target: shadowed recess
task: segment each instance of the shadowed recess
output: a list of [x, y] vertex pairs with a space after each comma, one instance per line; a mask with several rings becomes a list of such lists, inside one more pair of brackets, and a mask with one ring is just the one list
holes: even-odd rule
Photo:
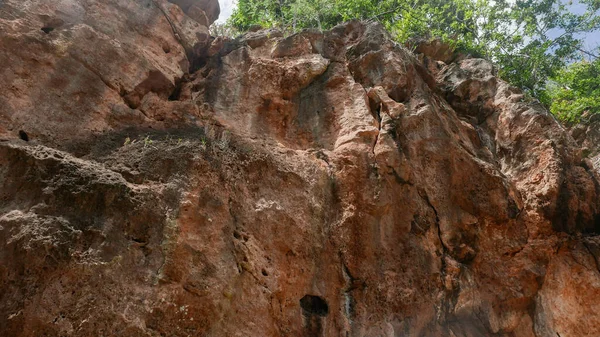
[[325, 300], [318, 296], [306, 295], [300, 300], [300, 304], [305, 314], [321, 316], [326, 316], [328, 313], [328, 306]]

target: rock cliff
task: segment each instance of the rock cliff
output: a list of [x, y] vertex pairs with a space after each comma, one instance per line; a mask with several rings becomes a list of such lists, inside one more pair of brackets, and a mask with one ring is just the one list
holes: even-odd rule
[[593, 115], [591, 116], [586, 116], [582, 122], [571, 127], [570, 132], [578, 145], [581, 146], [584, 156], [589, 157], [597, 171], [600, 171], [600, 115]]
[[600, 336], [600, 180], [592, 159], [548, 112], [496, 76], [493, 64], [481, 59], [451, 57], [435, 43], [418, 49], [416, 54], [393, 42], [379, 24], [350, 22], [325, 32], [310, 30], [286, 37], [276, 30], [253, 31], [235, 39], [209, 37], [208, 27], [220, 14], [216, 0], [61, 0], [6, 0], [0, 4], [0, 272], [0, 336], [490, 336], [557, 337]]

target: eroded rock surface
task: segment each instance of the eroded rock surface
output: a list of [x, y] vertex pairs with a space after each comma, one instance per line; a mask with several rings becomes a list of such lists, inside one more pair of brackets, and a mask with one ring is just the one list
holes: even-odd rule
[[[11, 139], [21, 129], [31, 138], [41, 140], [46, 144], [58, 146], [70, 140], [84, 138], [90, 135], [117, 129], [125, 125], [151, 124], [156, 121], [147, 119], [148, 112], [144, 108], [144, 98], [156, 95], [165, 100], [176, 92], [180, 82], [198, 55], [203, 52], [209, 42], [208, 27], [185, 15], [182, 8], [165, 0], [128, 1], [124, 0], [30, 1], [10, 0], [0, 3], [0, 59], [2, 79], [0, 86], [0, 134]], [[218, 16], [218, 4], [216, 0], [205, 0], [196, 3], [215, 7]]]
[[[60, 2], [4, 2], [0, 7], [0, 62], [6, 66], [0, 84], [0, 243], [0, 336], [470, 336], [598, 336], [600, 332], [600, 217], [598, 173], [566, 131], [541, 107], [526, 101], [520, 92], [495, 76], [495, 68], [485, 60], [467, 58], [446, 65], [429, 45], [417, 56], [392, 41], [380, 25], [350, 22], [326, 32], [308, 31], [286, 37], [275, 31], [251, 32], [237, 39], [209, 38], [205, 29], [218, 15], [214, 1], [85, 1]], [[50, 33], [39, 30], [53, 21]]]
[[573, 126], [571, 126], [570, 131], [571, 134], [579, 146], [581, 146], [585, 156], [589, 158], [592, 164], [598, 172], [600, 169], [600, 115], [593, 115], [591, 116], [587, 116], [583, 122]]

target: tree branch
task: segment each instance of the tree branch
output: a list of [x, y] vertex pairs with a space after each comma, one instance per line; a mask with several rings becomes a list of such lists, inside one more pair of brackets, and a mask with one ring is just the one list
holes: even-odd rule
[[596, 55], [581, 48], [577, 47], [574, 48], [585, 54], [596, 59], [600, 58], [600, 56]]

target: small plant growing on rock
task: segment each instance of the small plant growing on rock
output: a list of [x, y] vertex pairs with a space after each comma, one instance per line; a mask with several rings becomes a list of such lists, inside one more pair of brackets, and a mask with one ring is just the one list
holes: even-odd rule
[[233, 38], [241, 34], [239, 30], [232, 25], [228, 23], [221, 24], [219, 23], [214, 23], [210, 26], [209, 31], [212, 36], [218, 37], [223, 36], [221, 37]]
[[146, 148], [146, 147], [151, 145], [154, 142], [149, 138], [151, 137], [147, 136], [144, 139], [144, 148]]
[[221, 150], [225, 150], [229, 145], [229, 133], [228, 131], [224, 131], [221, 135], [220, 139], [217, 143], [217, 144]]

